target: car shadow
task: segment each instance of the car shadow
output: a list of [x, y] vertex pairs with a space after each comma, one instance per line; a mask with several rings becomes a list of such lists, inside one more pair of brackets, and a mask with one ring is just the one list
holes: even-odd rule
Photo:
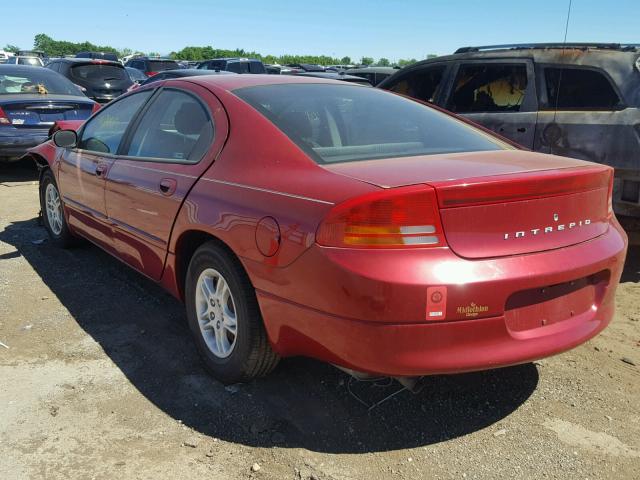
[[624, 269], [621, 278], [621, 282], [631, 282], [636, 283], [640, 282], [640, 245], [636, 244], [637, 245], [629, 245]]
[[5, 182], [13, 182], [38, 181], [38, 170], [33, 160], [27, 159], [18, 161], [12, 162], [4, 162], [0, 161], [0, 185], [9, 186]]
[[192, 343], [181, 304], [155, 285], [97, 248], [87, 244], [72, 250], [60, 250], [44, 239], [47, 233], [34, 219], [10, 224], [0, 235], [0, 240], [14, 246], [57, 297], [77, 322], [100, 346], [131, 383], [150, 401], [173, 418], [205, 435], [250, 446], [301, 448], [328, 453], [352, 453], [384, 451], [424, 446], [464, 435], [490, 426], [506, 417], [526, 401], [538, 385], [538, 371], [532, 363], [492, 371], [424, 378], [419, 394], [403, 391], [370, 410], [362, 402], [373, 404], [397, 392], [401, 386], [395, 382], [352, 382], [350, 377], [332, 366], [304, 358], [285, 359], [271, 375], [245, 385], [224, 386], [207, 375]]

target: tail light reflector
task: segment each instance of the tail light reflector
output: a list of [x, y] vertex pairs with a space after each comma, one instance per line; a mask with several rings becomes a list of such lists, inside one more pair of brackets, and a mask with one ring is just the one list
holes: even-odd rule
[[160, 72], [151, 71], [147, 71], [149, 72], [144, 72], [144, 73], [147, 77], [151, 77], [159, 73]]
[[0, 125], [9, 125], [12, 123], [11, 122], [6, 114], [2, 108], [0, 106]]
[[101, 109], [101, 106], [98, 102], [94, 103], [94, 104], [92, 108], [92, 115]]
[[316, 234], [316, 242], [324, 246], [350, 248], [410, 248], [443, 246], [445, 242], [434, 189], [426, 186], [411, 186], [382, 191], [357, 197], [334, 207], [320, 225]]

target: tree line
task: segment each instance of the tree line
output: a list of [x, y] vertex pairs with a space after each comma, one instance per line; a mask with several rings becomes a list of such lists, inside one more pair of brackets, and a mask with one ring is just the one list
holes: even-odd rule
[[[417, 62], [416, 58], [400, 59], [396, 62], [392, 62], [388, 59], [383, 57], [376, 60], [372, 57], [364, 56], [359, 59], [353, 59], [347, 55], [341, 58], [324, 55], [264, 55], [258, 52], [241, 49], [220, 49], [209, 46], [187, 46], [180, 50], [171, 52], [168, 56], [176, 60], [195, 61], [200, 61], [213, 58], [232, 57], [242, 57], [257, 58], [268, 64], [283, 64], [306, 63], [324, 65], [344, 65], [355, 64], [385, 66], [405, 66]], [[33, 49], [41, 51], [50, 57], [62, 57], [66, 55], [74, 55], [81, 51], [96, 51], [114, 53], [120, 58], [136, 53], [145, 54], [152, 56], [159, 56], [157, 52], [143, 52], [135, 51], [129, 48], [119, 49], [109, 46], [97, 45], [87, 41], [77, 43], [61, 40], [56, 40], [42, 33], [35, 35]], [[7, 45], [4, 50], [16, 53], [21, 49], [14, 45]], [[424, 58], [432, 58], [437, 55], [429, 54]]]

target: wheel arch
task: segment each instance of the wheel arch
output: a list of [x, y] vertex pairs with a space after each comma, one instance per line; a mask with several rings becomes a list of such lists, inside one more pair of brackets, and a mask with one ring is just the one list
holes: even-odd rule
[[230, 246], [217, 236], [204, 230], [196, 229], [190, 229], [180, 233], [175, 245], [174, 252], [174, 265], [173, 265], [178, 296], [183, 302], [185, 299], [185, 285], [187, 272], [191, 259], [199, 247], [208, 242], [213, 242], [227, 252], [241, 267], [248, 276], [246, 269], [239, 257], [235, 253]]

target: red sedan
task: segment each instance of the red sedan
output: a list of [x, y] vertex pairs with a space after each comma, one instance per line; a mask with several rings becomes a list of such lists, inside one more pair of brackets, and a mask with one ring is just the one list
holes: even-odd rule
[[570, 349], [597, 335], [612, 320], [615, 297], [628, 242], [611, 209], [612, 169], [606, 166], [525, 151], [444, 112], [385, 91], [316, 78], [246, 75], [186, 78], [154, 83], [113, 101], [79, 127], [55, 132], [54, 139], [30, 152], [41, 167], [41, 205], [50, 239], [64, 248], [84, 237], [161, 285], [186, 304], [188, 323], [207, 366], [223, 382], [247, 381], [272, 370], [281, 356], [306, 355], [360, 372], [402, 377], [478, 370], [526, 362]]

